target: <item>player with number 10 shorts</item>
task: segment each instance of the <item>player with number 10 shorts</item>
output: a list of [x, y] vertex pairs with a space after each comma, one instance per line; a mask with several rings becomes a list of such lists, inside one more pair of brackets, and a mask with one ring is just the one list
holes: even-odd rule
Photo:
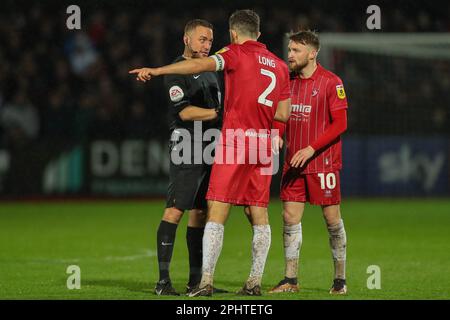
[[317, 59], [320, 48], [319, 38], [315, 32], [305, 30], [289, 35], [288, 60], [291, 73], [291, 80], [290, 84], [292, 109], [290, 118], [286, 126], [286, 143], [287, 149], [283, 171], [280, 196], [283, 203], [283, 235], [285, 254], [285, 277], [269, 293], [297, 292], [299, 288], [297, 276], [302, 236], [301, 220], [303, 216], [306, 201], [314, 205], [320, 205], [329, 233], [329, 241], [335, 268], [333, 283], [330, 290], [330, 294], [343, 294], [347, 293], [345, 268], [346, 262], [346, 233], [341, 215], [340, 204], [341, 198], [339, 173], [342, 166], [341, 135], [347, 128], [347, 100], [342, 81], [338, 76], [321, 66]]
[[[332, 205], [339, 204], [341, 199], [339, 172], [342, 167], [342, 151], [341, 140], [339, 135], [331, 141], [327, 141], [329, 130], [333, 121], [333, 117], [346, 117], [347, 102], [342, 82], [338, 77], [317, 63], [317, 69], [309, 78], [303, 79], [296, 75], [291, 76], [291, 102], [292, 106], [291, 115], [286, 127], [286, 139], [287, 151], [283, 171], [281, 189], [281, 201], [308, 202], [315, 205]], [[291, 162], [297, 152], [310, 146], [315, 150], [315, 154], [300, 168], [291, 166]]]

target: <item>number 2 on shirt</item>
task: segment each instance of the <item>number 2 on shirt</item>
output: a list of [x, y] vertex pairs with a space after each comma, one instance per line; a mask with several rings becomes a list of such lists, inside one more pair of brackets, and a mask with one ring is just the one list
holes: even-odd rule
[[266, 106], [271, 107], [273, 106], [273, 101], [266, 99], [268, 95], [272, 92], [276, 85], [276, 77], [274, 73], [268, 70], [264, 69], [260, 69], [260, 73], [263, 75], [270, 77], [271, 81], [269, 85], [261, 94], [258, 98], [258, 103], [262, 104]]

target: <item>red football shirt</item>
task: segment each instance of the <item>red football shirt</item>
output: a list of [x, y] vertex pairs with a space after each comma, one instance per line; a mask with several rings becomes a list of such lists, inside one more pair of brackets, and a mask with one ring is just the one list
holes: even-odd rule
[[[338, 76], [327, 70], [318, 64], [317, 68], [310, 78], [304, 79], [297, 76], [290, 81], [291, 93], [291, 101], [292, 109], [290, 118], [287, 124], [286, 133], [287, 150], [286, 157], [286, 163], [289, 163], [293, 155], [299, 150], [305, 148], [316, 140], [331, 125], [331, 112], [333, 111], [347, 108], [347, 101], [342, 81]], [[302, 173], [307, 174], [321, 172], [328, 172], [342, 169], [342, 149], [340, 137], [333, 141], [333, 142], [321, 149], [316, 151], [315, 155], [302, 170]]]
[[[232, 44], [222, 49], [212, 56], [216, 60], [217, 70], [224, 70], [225, 88], [224, 115], [222, 130], [223, 135], [231, 136], [226, 129], [236, 130], [241, 128], [246, 135], [244, 139], [231, 137], [234, 142], [234, 146], [244, 143], [248, 149], [250, 137], [258, 139], [258, 144], [263, 143], [270, 148], [270, 131], [278, 103], [278, 102], [290, 98], [289, 77], [288, 69], [285, 62], [269, 51], [264, 44], [249, 40], [242, 44]], [[229, 145], [226, 139], [223, 144]]]

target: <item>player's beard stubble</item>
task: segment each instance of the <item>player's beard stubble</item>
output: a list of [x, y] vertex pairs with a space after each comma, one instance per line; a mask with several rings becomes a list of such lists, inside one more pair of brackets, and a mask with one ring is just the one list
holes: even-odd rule
[[293, 63], [289, 62], [289, 67], [292, 72], [296, 73], [300, 73], [308, 64], [309, 60], [307, 58], [299, 62], [293, 61]]

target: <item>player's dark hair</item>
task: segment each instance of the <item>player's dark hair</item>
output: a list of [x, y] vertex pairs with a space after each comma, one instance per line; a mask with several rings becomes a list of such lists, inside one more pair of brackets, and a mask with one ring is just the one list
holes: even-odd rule
[[186, 34], [194, 30], [195, 30], [196, 27], [200, 26], [208, 28], [213, 30], [213, 25], [209, 22], [205, 20], [201, 19], [194, 19], [187, 22], [184, 29], [184, 33]]
[[302, 30], [297, 32], [289, 34], [289, 39], [294, 42], [303, 44], [304, 45], [309, 45], [313, 47], [318, 51], [320, 50], [320, 45], [318, 33], [314, 31], [310, 30]]
[[258, 14], [251, 10], [247, 9], [245, 10], [240, 10], [236, 11], [230, 16], [229, 21], [229, 28], [235, 30], [240, 33], [251, 37], [256, 39], [258, 37], [260, 29], [260, 19]]

